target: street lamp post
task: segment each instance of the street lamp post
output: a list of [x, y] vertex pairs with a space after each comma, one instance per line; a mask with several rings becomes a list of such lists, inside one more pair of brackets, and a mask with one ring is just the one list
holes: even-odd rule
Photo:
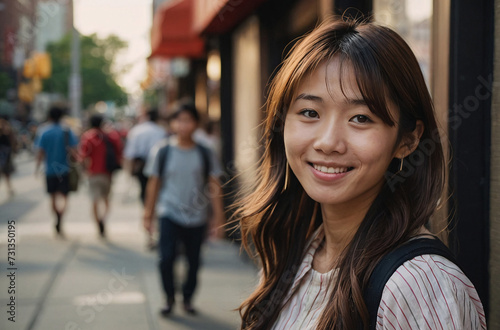
[[72, 37], [71, 52], [71, 73], [69, 81], [69, 88], [70, 110], [70, 115], [74, 118], [81, 119], [81, 87], [80, 64], [80, 37], [79, 33], [73, 25]]

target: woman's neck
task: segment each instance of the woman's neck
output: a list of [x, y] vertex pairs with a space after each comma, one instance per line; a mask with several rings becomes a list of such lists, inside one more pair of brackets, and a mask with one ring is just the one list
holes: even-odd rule
[[323, 227], [325, 236], [325, 240], [321, 248], [316, 253], [313, 267], [318, 271], [325, 272], [335, 267], [339, 257], [352, 239], [364, 218], [368, 210], [371, 205], [371, 201], [367, 201], [363, 204], [359, 204], [355, 207], [342, 207], [330, 205], [322, 205], [321, 209], [323, 221]]

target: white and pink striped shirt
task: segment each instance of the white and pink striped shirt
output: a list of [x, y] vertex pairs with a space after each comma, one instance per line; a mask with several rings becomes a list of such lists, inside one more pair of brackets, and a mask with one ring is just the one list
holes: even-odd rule
[[[385, 286], [378, 311], [377, 324], [377, 329], [486, 329], [486, 322], [482, 304], [474, 287], [470, 281], [454, 263], [440, 256], [434, 255], [422, 255], [406, 262], [396, 270]], [[324, 274], [318, 272], [311, 267], [314, 255], [320, 244], [324, 239], [324, 233], [322, 225], [312, 237], [303, 260], [295, 278], [290, 293], [298, 287], [298, 291], [288, 300], [272, 329], [277, 330], [289, 330], [293, 329], [308, 330], [316, 329], [316, 324], [327, 302], [331, 290], [329, 284], [332, 276], [336, 276], [336, 268]]]

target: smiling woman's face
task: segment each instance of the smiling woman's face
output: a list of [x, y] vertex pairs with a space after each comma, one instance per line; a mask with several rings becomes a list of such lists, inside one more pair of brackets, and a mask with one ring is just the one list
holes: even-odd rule
[[[395, 147], [398, 133], [397, 125], [389, 126], [371, 112], [365, 103], [357, 86], [353, 70], [344, 68], [342, 75], [342, 87], [340, 83], [340, 62], [335, 58], [329, 62], [324, 63], [309, 75], [305, 77], [299, 85], [287, 113], [284, 130], [284, 140], [287, 159], [291, 168], [308, 195], [314, 200], [322, 204], [350, 207], [373, 202], [384, 182], [384, 175], [393, 157], [404, 157], [402, 146]], [[391, 101], [388, 106], [394, 121], [398, 123], [398, 111]]]

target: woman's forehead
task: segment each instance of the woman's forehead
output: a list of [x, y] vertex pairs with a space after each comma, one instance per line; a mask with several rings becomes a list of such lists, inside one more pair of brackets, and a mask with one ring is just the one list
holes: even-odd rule
[[325, 89], [331, 96], [336, 98], [343, 97], [350, 99], [363, 99], [362, 94], [358, 85], [357, 79], [352, 64], [348, 61], [341, 61], [337, 55], [332, 59], [323, 61], [315, 68], [309, 72], [300, 80], [294, 93], [295, 97], [301, 93], [308, 89]]

